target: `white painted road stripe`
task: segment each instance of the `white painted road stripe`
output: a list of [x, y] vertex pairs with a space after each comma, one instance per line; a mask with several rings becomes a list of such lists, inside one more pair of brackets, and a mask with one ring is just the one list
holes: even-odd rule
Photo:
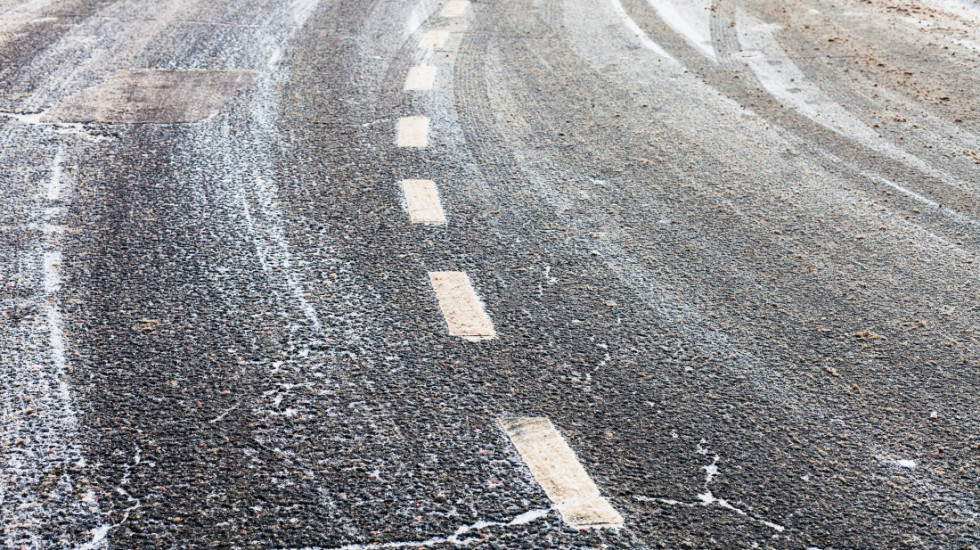
[[536, 480], [555, 505], [566, 523], [575, 528], [618, 528], [624, 525], [624, 519], [600, 493], [598, 488], [580, 463], [572, 450], [549, 419], [541, 417], [500, 418], [501, 425]]
[[449, 38], [449, 31], [445, 30], [433, 30], [425, 33], [420, 42], [420, 47], [423, 49], [444, 49]]
[[420, 90], [429, 90], [433, 87], [436, 71], [436, 67], [432, 66], [414, 66], [409, 70], [404, 87], [405, 91]]
[[60, 199], [62, 191], [62, 169], [61, 165], [63, 156], [63, 151], [59, 150], [56, 154], [52, 164], [51, 176], [48, 182], [46, 197], [48, 201], [56, 201]]
[[446, 224], [446, 219], [440, 201], [435, 183], [430, 180], [421, 180], [409, 179], [401, 182], [403, 192], [408, 208], [411, 223], [436, 224]]
[[428, 146], [428, 118], [424, 116], [417, 116], [415, 117], [407, 117], [399, 119], [397, 127], [397, 147], [410, 147], [423, 148]]
[[429, 277], [441, 309], [449, 328], [450, 334], [472, 341], [492, 339], [497, 336], [493, 326], [473, 288], [468, 275], [464, 272], [430, 272]]
[[462, 16], [469, 5], [469, 0], [450, 0], [443, 9], [440, 14], [443, 17], [449, 18]]

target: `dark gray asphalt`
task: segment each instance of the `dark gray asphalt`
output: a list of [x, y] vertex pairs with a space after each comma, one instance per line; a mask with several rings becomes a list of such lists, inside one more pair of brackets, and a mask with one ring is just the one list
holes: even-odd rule
[[[436, 0], [0, 1], [0, 548], [353, 548], [980, 548], [980, 116], [980, 6], [975, 1], [541, 0], [474, 0], [462, 19], [440, 17]], [[626, 523], [622, 530], [579, 531], [566, 526], [496, 422], [508, 415], [549, 417]], [[168, 124], [184, 92], [146, 109], [109, 109], [98, 100], [169, 93], [157, 80], [153, 93], [104, 86], [119, 70], [210, 71], [230, 100], [180, 111], [215, 110], [200, 122]], [[476, 343], [450, 336], [426, 274], [433, 271], [466, 271], [492, 319], [499, 338]], [[434, 179], [449, 221], [445, 226], [410, 225], [398, 180]], [[396, 120], [420, 114], [431, 119], [427, 149], [395, 148]], [[407, 69], [423, 62], [438, 68], [434, 90], [403, 92]], [[438, 28], [452, 30], [444, 51], [419, 49], [421, 36]], [[63, 114], [89, 101], [88, 119]]]

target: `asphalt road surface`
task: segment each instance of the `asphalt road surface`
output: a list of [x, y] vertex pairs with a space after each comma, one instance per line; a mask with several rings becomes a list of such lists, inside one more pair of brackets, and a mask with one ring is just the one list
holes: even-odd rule
[[63, 0], [0, 0], [0, 547], [5, 549], [266, 548], [780, 548], [803, 549], [980, 548], [980, 93], [980, 4], [973, 0]]

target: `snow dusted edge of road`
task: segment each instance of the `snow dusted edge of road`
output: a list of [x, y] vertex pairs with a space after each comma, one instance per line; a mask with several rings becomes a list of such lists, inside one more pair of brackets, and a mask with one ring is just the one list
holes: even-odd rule
[[[2, 321], [4, 328], [0, 343], [4, 350], [0, 373], [3, 391], [0, 395], [0, 463], [4, 476], [0, 482], [0, 542], [7, 548], [40, 548], [68, 543], [72, 536], [66, 530], [85, 523], [96, 523], [99, 512], [96, 494], [85, 483], [83, 474], [86, 463], [78, 443], [79, 429], [67, 376], [71, 367], [64, 334], [61, 301], [63, 262], [64, 219], [72, 191], [64, 171], [65, 145], [56, 145], [46, 167], [40, 168], [48, 174], [40, 187], [28, 188], [16, 202], [27, 214], [24, 223], [6, 229], [8, 234], [22, 236], [4, 243], [12, 248], [3, 252], [4, 308], [9, 313]], [[46, 128], [15, 124], [1, 127], [0, 142], [7, 143]]]
[[[113, 510], [113, 522], [108, 521], [107, 510], [100, 510], [98, 491], [89, 487], [73, 397], [68, 378], [71, 367], [71, 342], [65, 338], [61, 303], [63, 272], [64, 253], [65, 221], [72, 194], [70, 162], [94, 142], [107, 141], [88, 135], [80, 124], [42, 124], [43, 112], [64, 95], [91, 84], [83, 75], [99, 73], [98, 64], [112, 65], [103, 56], [93, 55], [84, 63], [49, 72], [36, 95], [25, 99], [17, 112], [0, 117], [0, 158], [21, 170], [48, 174], [41, 186], [26, 176], [18, 197], [0, 208], [22, 222], [0, 228], [13, 237], [0, 242], [0, 283], [4, 284], [3, 307], [9, 314], [1, 318], [0, 349], [4, 350], [0, 363], [0, 462], [0, 546], [7, 548], [71, 547], [88, 550], [108, 549], [110, 536], [141, 503], [126, 491], [130, 470], [140, 464], [139, 448], [117, 486], [103, 489], [122, 497], [125, 509]], [[319, 4], [319, 0], [295, 0], [268, 12], [272, 24], [249, 45], [235, 44], [240, 62], [260, 71], [259, 91], [251, 100], [274, 104], [258, 107], [258, 133], [262, 134], [275, 114], [283, 45], [305, 24]], [[117, 51], [113, 44], [127, 35], [103, 36], [83, 20], [38, 57], [42, 60], [65, 58], [78, 43], [90, 44], [93, 50]], [[273, 238], [273, 242], [257, 243], [259, 253], [289, 267], [288, 250], [279, 249], [285, 239]], [[23, 143], [40, 143], [44, 166], [18, 158]], [[317, 327], [316, 313], [303, 300], [295, 279], [287, 282], [307, 319]], [[262, 212], [262, 219], [274, 225], [256, 233], [281, 237], [277, 212]], [[256, 173], [257, 184], [248, 191], [266, 198], [276, 196], [266, 183], [272, 180]], [[244, 137], [256, 143], [269, 136], [265, 134]], [[262, 155], [254, 145], [246, 150]], [[258, 202], [264, 206], [275, 205], [266, 200]], [[217, 123], [207, 120], [195, 127]]]

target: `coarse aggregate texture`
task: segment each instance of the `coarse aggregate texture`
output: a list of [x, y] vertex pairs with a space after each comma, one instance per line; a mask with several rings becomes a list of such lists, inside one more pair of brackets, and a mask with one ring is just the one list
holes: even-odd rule
[[[0, 548], [376, 548], [980, 548], [980, 308], [977, 254], [980, 243], [980, 6], [973, 0], [796, 0], [473, 0], [447, 18], [436, 0], [184, 0], [162, 3], [149, 0], [0, 1]], [[119, 70], [248, 75], [250, 80], [184, 124], [65, 123], [46, 118], [61, 102], [107, 83]], [[547, 418], [624, 521], [624, 528], [580, 531], [566, 525], [505, 434], [500, 418]], [[493, 324], [496, 339], [472, 342], [450, 335], [428, 273], [466, 272]], [[446, 225], [410, 224], [399, 181], [436, 181]], [[397, 147], [397, 121], [419, 115], [429, 119], [426, 147]], [[407, 72], [418, 65], [436, 68], [431, 90], [405, 90]]]

